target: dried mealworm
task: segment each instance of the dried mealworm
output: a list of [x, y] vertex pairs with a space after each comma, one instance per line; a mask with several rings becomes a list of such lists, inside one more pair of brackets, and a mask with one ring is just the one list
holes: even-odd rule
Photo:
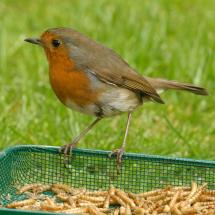
[[189, 195], [188, 194], [188, 199], [190, 199], [194, 194], [197, 190], [197, 188], [198, 188], [196, 183], [194, 182], [192, 182], [191, 189], [191, 191]]
[[201, 202], [215, 202], [215, 196], [209, 196], [204, 194], [202, 195], [197, 199]]
[[170, 209], [174, 207], [177, 200], [179, 196], [180, 192], [181, 191], [177, 191], [173, 197], [169, 204]]
[[146, 197], [151, 196], [155, 196], [161, 193], [162, 191], [162, 189], [158, 189], [156, 190], [150, 191], [142, 193], [136, 194], [140, 197]]
[[54, 184], [53, 183], [52, 188], [56, 188], [65, 191], [63, 192], [71, 193], [73, 191], [73, 187], [72, 189], [69, 185], [65, 184]]
[[79, 200], [78, 204], [79, 206], [84, 207], [94, 206], [98, 207], [102, 207], [103, 206], [103, 202], [97, 202], [99, 203], [93, 202], [88, 202], [90, 201], [86, 202], [80, 202]]
[[175, 186], [177, 187], [172, 187], [172, 190], [176, 191], [179, 190], [185, 191], [189, 191], [192, 189], [190, 187], [186, 186], [177, 186], [179, 187]]
[[120, 190], [116, 189], [116, 195], [122, 199], [125, 203], [129, 204], [132, 208], [136, 207], [136, 206], [133, 200], [129, 198], [125, 192]]
[[134, 203], [138, 206], [140, 206], [141, 203], [140, 199], [141, 198], [137, 196], [137, 195], [130, 192], [129, 191], [128, 195], [132, 200], [133, 198]]
[[58, 195], [59, 194], [65, 193], [65, 191], [61, 189], [54, 187], [53, 188], [52, 186], [51, 191]]
[[197, 214], [197, 210], [195, 208], [191, 207], [183, 207], [185, 208], [181, 208], [182, 215], [183, 214], [187, 214], [185, 215], [190, 214]]
[[88, 212], [92, 215], [105, 215], [103, 212], [99, 211], [99, 209], [97, 207], [93, 206], [89, 206], [87, 212]]
[[158, 206], [157, 205], [153, 203], [153, 205], [152, 203], [150, 207], [147, 207], [149, 208], [145, 211], [150, 214], [154, 211], [152, 210], [156, 210], [154, 209]]
[[49, 205], [48, 202], [44, 202], [42, 203], [41, 204], [41, 209], [47, 211], [59, 211], [65, 209], [64, 206], [65, 205], [59, 205], [53, 204], [55, 205]]
[[74, 199], [78, 199], [79, 198], [83, 195], [85, 195], [86, 191], [86, 189], [81, 189], [74, 191], [72, 197]]
[[117, 205], [118, 203], [114, 198], [113, 200], [110, 196], [110, 205]]
[[106, 191], [98, 190], [100, 191], [86, 191], [85, 195], [86, 193], [86, 195], [95, 196], [105, 196], [109, 193]]
[[14, 208], [21, 207], [34, 204], [36, 201], [35, 199], [28, 199], [20, 201], [15, 201], [7, 205], [7, 208]]
[[33, 184], [29, 184], [25, 185], [18, 190], [17, 193], [17, 194], [21, 194], [27, 191], [32, 190], [33, 191], [38, 187], [42, 186], [43, 185], [39, 183], [35, 183]]
[[208, 190], [208, 189], [204, 191], [204, 194], [209, 195], [215, 196], [215, 190]]
[[163, 199], [159, 200], [156, 204], [159, 206], [163, 206], [167, 204], [171, 201], [172, 198], [170, 197], [166, 197]]
[[82, 195], [78, 198], [80, 199], [89, 201], [94, 202], [102, 202], [106, 199], [103, 197], [98, 197], [83, 195]]
[[63, 201], [68, 201], [69, 198], [67, 194], [65, 193], [59, 193], [59, 195], [58, 193], [56, 197]]
[[16, 208], [16, 209], [25, 210], [40, 210], [40, 207], [39, 206], [35, 207], [34, 205], [25, 205], [27, 206], [17, 207]]
[[72, 214], [79, 214], [88, 213], [88, 208], [84, 207], [82, 208], [78, 207], [80, 208], [76, 207], [78, 208], [73, 208], [65, 210], [60, 211], [61, 213]]
[[166, 193], [162, 193], [160, 194], [155, 196], [151, 196], [147, 197], [147, 200], [152, 201], [157, 201], [163, 199], [167, 196]]
[[103, 206], [105, 208], [109, 208], [110, 202], [110, 195], [108, 194], [105, 199]]
[[55, 204], [54, 200], [48, 197], [46, 197], [46, 200], [48, 204], [54, 206], [52, 205], [56, 205]]
[[126, 207], [126, 203], [119, 197], [115, 195], [111, 195], [111, 199], [112, 199], [120, 205]]
[[[197, 191], [198, 187], [196, 183], [194, 182], [192, 182], [191, 189], [190, 193], [189, 194], [186, 198], [185, 200], [180, 202], [175, 205], [175, 208], [181, 208], [189, 206], [196, 198], [196, 195], [194, 194], [198, 193]], [[194, 195], [194, 199], [193, 197]], [[199, 197], [199, 194], [198, 195]]]
[[41, 193], [46, 191], [51, 190], [51, 186], [49, 185], [42, 185], [35, 188], [35, 190], [36, 193]]
[[198, 202], [193, 205], [195, 209], [196, 208], [210, 205], [214, 205], [215, 207], [215, 202]]
[[107, 213], [110, 213], [111, 210], [106, 208], [99, 208], [97, 209], [101, 212]]
[[207, 186], [207, 183], [204, 183], [203, 185], [198, 188], [200, 189], [197, 189], [195, 193], [194, 192], [190, 199], [187, 199], [187, 201], [191, 204], [195, 202], [204, 190]]

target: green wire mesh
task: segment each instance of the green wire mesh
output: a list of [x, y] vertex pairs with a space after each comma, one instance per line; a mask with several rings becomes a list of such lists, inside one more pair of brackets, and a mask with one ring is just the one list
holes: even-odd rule
[[[11, 201], [23, 199], [25, 197], [16, 195], [16, 188], [26, 184], [35, 183], [43, 183], [47, 184], [58, 183], [63, 183], [68, 184], [76, 188], [82, 187], [93, 190], [102, 189], [107, 189], [112, 185], [119, 188], [136, 193], [158, 188], [162, 188], [170, 185], [181, 186], [189, 186], [193, 180], [200, 185], [207, 181], [209, 189], [215, 189], [215, 162], [205, 161], [199, 161], [187, 159], [178, 159], [155, 156], [148, 156], [150, 155], [128, 153], [123, 156], [123, 163], [119, 174], [117, 170], [115, 158], [109, 159], [107, 151], [98, 151], [82, 149], [75, 149], [72, 156], [69, 160], [69, 165], [65, 167], [63, 155], [59, 154], [59, 147], [29, 146], [19, 146], [10, 148], [0, 154], [0, 200], [3, 205], [7, 204]], [[10, 199], [7, 198], [9, 193]]]

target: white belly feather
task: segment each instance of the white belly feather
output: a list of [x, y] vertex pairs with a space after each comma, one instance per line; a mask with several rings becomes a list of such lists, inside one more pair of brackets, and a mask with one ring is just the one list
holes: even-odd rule
[[122, 88], [116, 87], [112, 86], [114, 87], [110, 87], [110, 89], [102, 93], [100, 99], [101, 107], [105, 116], [110, 116], [119, 114], [125, 112], [131, 112], [135, 110], [140, 104], [142, 104], [140, 97], [135, 93], [129, 90]]

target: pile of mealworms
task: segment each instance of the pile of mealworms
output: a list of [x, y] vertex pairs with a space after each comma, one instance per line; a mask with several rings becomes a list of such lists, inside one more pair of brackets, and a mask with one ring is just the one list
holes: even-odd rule
[[175, 187], [171, 186], [164, 188], [136, 194], [129, 192], [125, 192], [122, 190], [112, 187], [106, 191], [102, 190], [94, 191], [87, 190], [83, 188], [73, 188], [65, 184], [55, 184], [51, 185], [37, 184], [29, 184], [22, 187], [17, 190], [17, 194], [24, 195], [25, 193], [26, 199], [19, 201], [14, 201], [8, 204], [6, 208], [13, 208], [27, 210], [39, 210], [53, 212], [81, 214], [98, 215], [110, 214], [115, 215], [159, 215], [206, 215], [215, 214], [215, 190], [207, 190], [207, 184], [205, 183], [200, 186], [199, 187], [194, 181], [190, 187]]

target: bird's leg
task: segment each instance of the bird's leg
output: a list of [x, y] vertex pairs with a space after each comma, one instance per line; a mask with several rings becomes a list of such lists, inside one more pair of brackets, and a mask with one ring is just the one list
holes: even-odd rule
[[79, 142], [79, 140], [85, 136], [97, 123], [102, 119], [100, 118], [96, 118], [90, 125], [81, 132], [78, 136], [74, 138], [72, 142], [69, 144], [67, 144], [61, 147], [60, 150], [61, 153], [64, 153], [65, 156], [70, 155], [70, 154], [72, 151], [72, 149], [76, 147], [78, 142]]
[[127, 123], [126, 125], [126, 129], [123, 142], [120, 148], [113, 151], [109, 154], [109, 158], [110, 157], [114, 154], [116, 155], [117, 167], [119, 167], [121, 165], [122, 161], [122, 156], [125, 150], [127, 135], [128, 135], [128, 131], [130, 123], [131, 117], [131, 113], [128, 113]]

